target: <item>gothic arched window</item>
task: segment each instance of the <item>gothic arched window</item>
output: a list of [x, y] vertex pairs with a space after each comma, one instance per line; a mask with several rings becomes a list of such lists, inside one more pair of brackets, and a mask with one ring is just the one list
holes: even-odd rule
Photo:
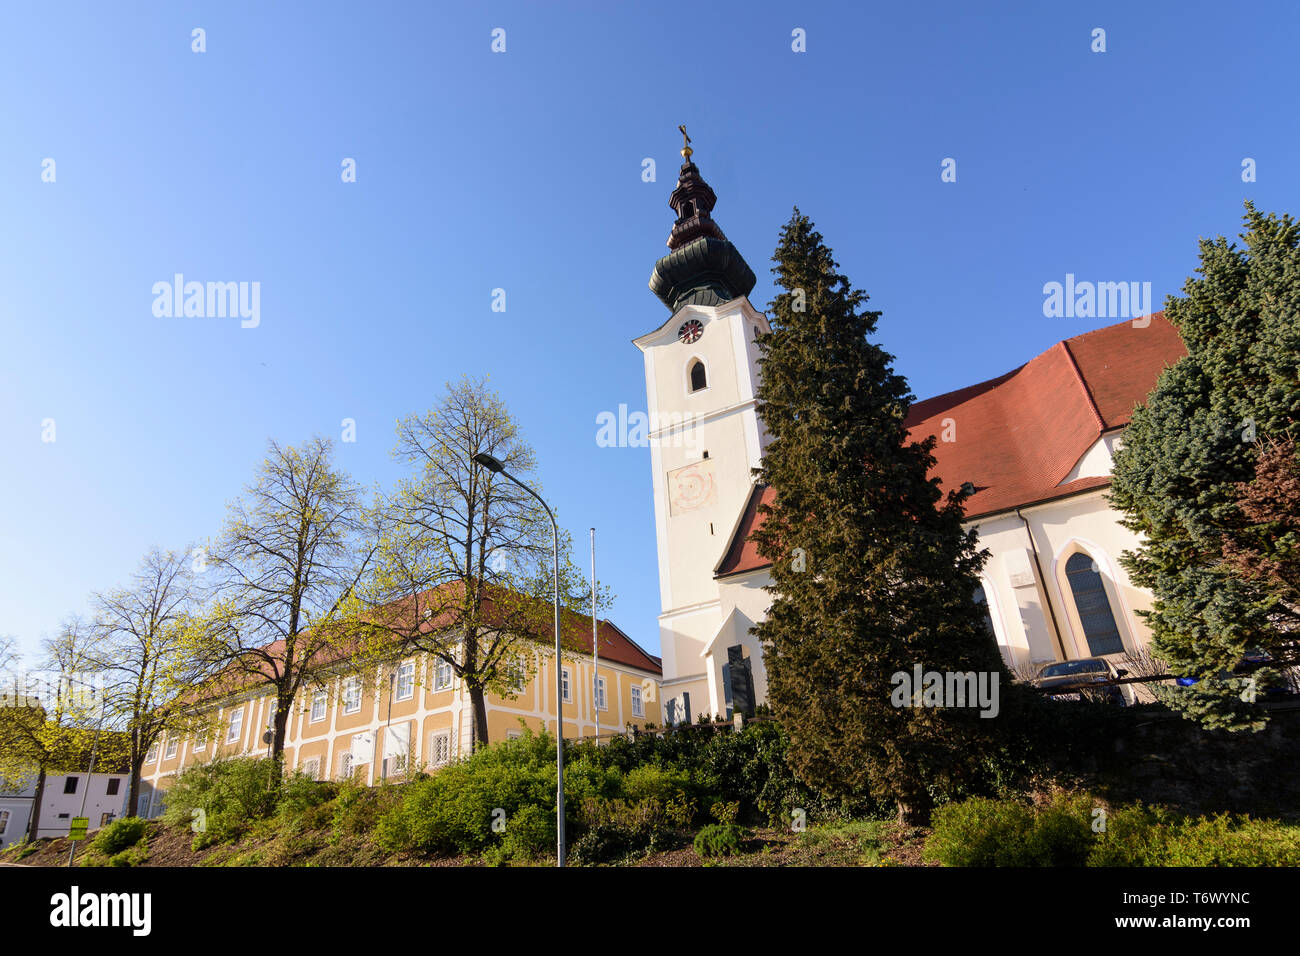
[[706, 388], [707, 384], [707, 376], [704, 363], [697, 358], [690, 367], [689, 371], [690, 389], [693, 392]]
[[1076, 552], [1067, 559], [1065, 568], [1077, 612], [1092, 656], [1098, 656], [1123, 652], [1124, 646], [1102, 578], [1092, 557], [1084, 552]]

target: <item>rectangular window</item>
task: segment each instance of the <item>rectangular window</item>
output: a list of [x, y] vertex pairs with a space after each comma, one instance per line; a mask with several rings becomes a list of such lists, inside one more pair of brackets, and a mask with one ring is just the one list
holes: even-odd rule
[[310, 758], [304, 762], [301, 769], [302, 773], [314, 780], [318, 778], [319, 774], [319, 758]]
[[313, 693], [311, 709], [310, 721], [314, 723], [322, 720], [326, 717], [327, 699], [327, 689], [318, 689]]
[[516, 729], [514, 730], [508, 730], [505, 737], [509, 740], [519, 739], [523, 736], [522, 731]]
[[572, 702], [570, 680], [570, 672], [569, 668], [562, 668], [562, 697], [565, 702]]
[[112, 812], [104, 812], [101, 816], [101, 820], [99, 825], [101, 828], [112, 822], [116, 815]]
[[148, 764], [152, 764], [158, 759], [159, 749], [158, 745], [155, 741], [150, 747], [146, 754], [145, 761]]
[[232, 711], [230, 715], [229, 726], [227, 736], [227, 743], [235, 742], [240, 738], [244, 713], [244, 706]]
[[414, 688], [415, 666], [414, 662], [404, 662], [398, 669], [396, 685], [396, 695], [398, 700], [409, 700], [413, 695]]
[[78, 778], [74, 776], [68, 776], [65, 781], [65, 785], [64, 794], [75, 794], [77, 790]]
[[106, 795], [112, 796], [118, 794], [121, 781], [121, 778], [113, 777], [107, 781]]
[[176, 756], [178, 749], [178, 739], [173, 736], [168, 739], [165, 750], [165, 759], [170, 759]]
[[434, 691], [440, 691], [450, 689], [452, 685], [453, 673], [453, 669], [451, 664], [439, 658], [436, 662], [436, 673]]
[[405, 773], [410, 752], [412, 722], [403, 722], [387, 727], [384, 734], [384, 765], [386, 775], [396, 775]]
[[510, 689], [514, 694], [522, 693], [526, 690], [527, 680], [527, 669], [523, 658], [521, 657], [510, 667], [509, 672]]
[[607, 710], [606, 691], [606, 685], [605, 678], [598, 676], [595, 680], [595, 697], [597, 710]]
[[0, 810], [0, 838], [6, 834], [9, 822], [10, 814], [10, 810]]
[[207, 739], [208, 733], [206, 728], [197, 733], [195, 737], [194, 749], [197, 751], [205, 751], [207, 744]]
[[641, 686], [633, 684], [631, 688], [631, 695], [632, 711], [634, 716], [643, 717], [644, 712]]
[[361, 683], [359, 677], [349, 677], [344, 681], [343, 690], [344, 714], [351, 714], [359, 712], [361, 708]]
[[450, 732], [444, 731], [432, 734], [430, 740], [430, 763], [434, 766], [443, 766], [450, 762], [451, 757], [450, 740]]
[[344, 752], [340, 757], [340, 777], [345, 780], [350, 778], [352, 774], [353, 766], [352, 756], [350, 752]]

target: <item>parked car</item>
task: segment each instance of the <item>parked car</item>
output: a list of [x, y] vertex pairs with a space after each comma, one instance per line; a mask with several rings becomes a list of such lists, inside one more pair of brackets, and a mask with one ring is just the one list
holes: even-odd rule
[[1096, 700], [1114, 703], [1124, 706], [1133, 703], [1132, 692], [1127, 685], [1114, 685], [1103, 687], [1089, 687], [1093, 684], [1114, 680], [1127, 676], [1128, 671], [1116, 668], [1109, 659], [1095, 657], [1047, 663], [1040, 669], [1031, 684], [1058, 700]]

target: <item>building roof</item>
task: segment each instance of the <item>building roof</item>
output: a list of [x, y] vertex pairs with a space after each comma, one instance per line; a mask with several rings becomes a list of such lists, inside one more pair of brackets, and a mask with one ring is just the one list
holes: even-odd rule
[[[412, 633], [416, 615], [425, 618], [418, 631], [430, 633], [457, 628], [460, 617], [454, 596], [463, 583], [456, 581], [397, 600], [371, 611], [368, 617], [396, 632], [391, 638], [394, 646], [400, 643], [397, 633]], [[266, 679], [283, 666], [285, 642], [281, 639], [259, 648], [249, 649], [244, 655], [247, 662], [243, 667], [234, 662], [205, 682], [202, 692], [195, 689], [194, 697], [212, 700], [267, 687]], [[610, 621], [602, 619], [598, 622], [600, 660], [623, 665], [658, 676], [662, 675], [662, 660], [648, 653]], [[591, 655], [593, 646], [591, 618], [562, 609], [560, 640], [567, 651]], [[361, 651], [363, 647], [361, 639], [351, 638], [336, 643], [310, 639], [296, 652], [302, 655], [310, 646], [313, 668], [325, 668]], [[491, 596], [484, 596], [482, 604], [482, 621], [511, 620], [511, 610], [501, 610]], [[532, 602], [537, 599], [516, 595], [520, 602]], [[249, 672], [254, 669], [264, 676], [260, 678]]]
[[[999, 377], [915, 403], [905, 419], [913, 440], [936, 436], [934, 475], [944, 490], [955, 490], [969, 480], [977, 490], [966, 502], [966, 518], [973, 519], [1109, 485], [1108, 476], [1086, 477], [1063, 483], [1080, 459], [1106, 433], [1127, 426], [1134, 408], [1144, 401], [1162, 371], [1187, 354], [1180, 336], [1160, 312], [1141, 328], [1127, 321], [1063, 340], [1018, 368]], [[771, 563], [759, 555], [750, 535], [764, 524], [758, 506], [776, 500], [773, 489], [757, 485], [746, 503], [736, 530], [714, 574], [721, 577], [768, 567]], [[943, 442], [945, 431], [953, 440]]]

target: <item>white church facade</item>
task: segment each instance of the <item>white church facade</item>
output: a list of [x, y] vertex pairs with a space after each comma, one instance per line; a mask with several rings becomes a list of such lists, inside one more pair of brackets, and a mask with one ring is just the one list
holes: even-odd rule
[[[1119, 661], [1146, 648], [1150, 635], [1136, 612], [1151, 606], [1149, 593], [1132, 585], [1117, 559], [1139, 542], [1106, 500], [1112, 457], [1135, 406], [1143, 401], [1163, 369], [1186, 354], [1178, 334], [1158, 313], [1064, 340], [1006, 375], [913, 404], [907, 421], [912, 438], [937, 437], [935, 474], [945, 489], [972, 483], [965, 526], [977, 529], [980, 547], [990, 552], [981, 581], [992, 630], [1007, 665], [1023, 672], [1046, 662], [1092, 657]], [[747, 688], [750, 699], [762, 704], [767, 691], [761, 648], [749, 630], [768, 613], [771, 564], [759, 555], [750, 537], [763, 520], [759, 504], [774, 499], [773, 489], [755, 484], [750, 470], [759, 466], [768, 439], [755, 407], [759, 378], [757, 333], [769, 331], [767, 318], [747, 300], [756, 277], [710, 216], [717, 198], [701, 177], [688, 146], [670, 206], [678, 213], [668, 243], [671, 252], [657, 263], [649, 286], [671, 312], [665, 324], [633, 341], [645, 358], [661, 606], [662, 704], [666, 721], [693, 720], [701, 714], [731, 716], [733, 686]]]

